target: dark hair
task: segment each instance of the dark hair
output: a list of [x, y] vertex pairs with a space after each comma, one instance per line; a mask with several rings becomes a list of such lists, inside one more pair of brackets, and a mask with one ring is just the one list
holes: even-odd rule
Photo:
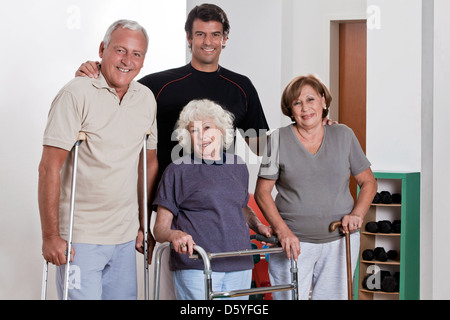
[[226, 14], [221, 8], [216, 5], [212, 4], [203, 4], [193, 8], [188, 15], [185, 25], [185, 30], [188, 34], [191, 39], [193, 37], [192, 32], [193, 24], [196, 19], [199, 19], [205, 22], [214, 21], [220, 22], [223, 26], [223, 35], [224, 37], [228, 36], [230, 29], [230, 25]]
[[292, 118], [292, 109], [293, 103], [300, 95], [302, 88], [306, 85], [310, 85], [319, 95], [324, 97], [326, 102], [326, 107], [323, 111], [322, 116], [322, 120], [328, 115], [329, 109], [332, 99], [332, 97], [327, 87], [316, 77], [312, 75], [308, 75], [306, 76], [300, 76], [293, 79], [287, 86], [284, 90], [282, 96], [281, 103], [281, 107], [283, 114], [291, 118]]

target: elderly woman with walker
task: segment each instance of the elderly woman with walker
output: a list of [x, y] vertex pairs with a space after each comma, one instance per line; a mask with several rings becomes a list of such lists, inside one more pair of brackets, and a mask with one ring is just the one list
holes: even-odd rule
[[[155, 239], [159, 242], [170, 242], [173, 248], [170, 253], [169, 265], [174, 274], [174, 282], [176, 298], [182, 300], [201, 300], [205, 298], [203, 262], [189, 258], [193, 253], [195, 244], [210, 252], [221, 252], [251, 249], [249, 227], [259, 234], [271, 237], [271, 228], [263, 225], [256, 216], [247, 206], [249, 197], [248, 188], [249, 173], [246, 164], [239, 156], [225, 152], [234, 142], [233, 115], [209, 100], [193, 100], [180, 113], [175, 132], [180, 145], [189, 153], [170, 164], [164, 172], [154, 202], [157, 206], [157, 216], [154, 228]], [[212, 260], [212, 281], [214, 291], [227, 291], [251, 288], [253, 261], [251, 256], [237, 256]], [[239, 297], [235, 299], [248, 299], [248, 297]]]

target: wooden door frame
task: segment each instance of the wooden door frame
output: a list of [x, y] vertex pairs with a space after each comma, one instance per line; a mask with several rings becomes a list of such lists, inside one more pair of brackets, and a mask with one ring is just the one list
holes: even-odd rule
[[[340, 121], [340, 109], [339, 107], [340, 99], [339, 95], [340, 91], [340, 55], [339, 57], [340, 49], [340, 24], [362, 23], [367, 24], [367, 19], [340, 19], [338, 20], [329, 20], [329, 27], [330, 33], [329, 37], [330, 49], [329, 51], [330, 55], [329, 65], [330, 67], [329, 71], [330, 79], [329, 87], [333, 97], [332, 106], [330, 109], [330, 118], [337, 121]], [[355, 202], [357, 198], [357, 185], [354, 177], [350, 177], [350, 190]], [[364, 137], [359, 137], [359, 139], [363, 139], [361, 143], [365, 153], [366, 132], [364, 132]], [[366, 88], [366, 98], [367, 96], [367, 86]]]
[[339, 26], [341, 23], [362, 22], [367, 21], [367, 16], [335, 16], [331, 17], [327, 17], [325, 22], [326, 24], [326, 39], [328, 40], [326, 43], [328, 47], [326, 48], [327, 56], [326, 55], [328, 69], [329, 81], [328, 87], [333, 97], [332, 103], [329, 116], [332, 120], [339, 121]]

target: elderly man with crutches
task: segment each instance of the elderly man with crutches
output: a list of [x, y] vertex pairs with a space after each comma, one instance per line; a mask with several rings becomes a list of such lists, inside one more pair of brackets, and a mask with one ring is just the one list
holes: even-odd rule
[[[60, 298], [77, 299], [137, 299], [136, 262], [135, 249], [144, 253], [147, 260], [145, 264], [148, 273], [147, 263], [153, 249], [154, 239], [148, 231], [147, 205], [151, 200], [158, 168], [156, 156], [156, 104], [152, 92], [133, 80], [142, 68], [148, 45], [148, 37], [144, 28], [134, 21], [120, 20], [111, 25], [100, 45], [101, 71], [98, 79], [82, 78], [73, 79], [58, 93], [51, 106], [43, 141], [43, 153], [39, 168], [39, 185], [38, 196], [42, 230], [44, 259], [57, 266], [57, 290]], [[80, 131], [85, 135], [78, 137]]]

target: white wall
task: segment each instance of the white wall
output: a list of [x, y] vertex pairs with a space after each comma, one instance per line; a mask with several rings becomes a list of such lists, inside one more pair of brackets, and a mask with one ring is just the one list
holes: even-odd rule
[[432, 217], [427, 218], [427, 222], [432, 224], [432, 229], [428, 231], [432, 237], [432, 247], [421, 248], [431, 253], [431, 264], [429, 260], [424, 261], [428, 268], [423, 272], [431, 283], [422, 281], [423, 286], [432, 287], [432, 294], [423, 297], [435, 299], [450, 299], [450, 280], [448, 276], [448, 267], [450, 263], [450, 258], [448, 254], [449, 242], [448, 238], [450, 221], [448, 198], [450, 175], [449, 165], [450, 161], [450, 144], [448, 140], [450, 136], [450, 129], [448, 123], [450, 116], [449, 80], [450, 70], [450, 45], [448, 34], [450, 27], [448, 16], [450, 9], [450, 2], [445, 0], [434, 0], [434, 23], [432, 27], [434, 31], [433, 74], [433, 118], [432, 135], [433, 155], [424, 154], [423, 157], [432, 157], [432, 193], [430, 194], [432, 206]]
[[442, 0], [399, 0], [395, 1], [367, 0], [368, 8], [378, 10], [380, 27], [368, 31], [368, 52], [367, 153], [376, 170], [388, 170], [417, 171], [421, 172], [421, 229], [420, 263], [421, 299], [450, 299], [450, 280], [447, 275], [450, 259], [446, 253], [448, 249], [448, 191], [450, 150], [448, 140], [450, 134], [447, 122], [449, 118], [448, 76], [450, 69], [448, 58], [450, 53], [447, 30], [450, 26], [447, 18], [450, 7], [450, 2]]
[[[39, 299], [42, 273], [41, 234], [37, 198], [37, 170], [42, 150], [42, 137], [49, 107], [58, 90], [73, 77], [76, 69], [84, 61], [98, 59], [98, 48], [106, 30], [113, 21], [123, 18], [138, 20], [147, 30], [150, 37], [149, 51], [144, 68], [139, 76], [185, 63], [185, 37], [184, 32], [185, 0], [162, 1], [130, 0], [126, 2], [115, 0], [78, 1], [62, 0], [17, 0], [2, 3], [0, 15], [3, 26], [0, 55], [2, 63], [0, 94], [1, 98], [0, 117], [0, 139], [2, 150], [0, 160], [1, 202], [0, 217], [0, 299]], [[54, 297], [54, 286], [49, 284], [49, 299]], [[170, 20], [162, 14], [171, 11]]]
[[422, 77], [421, 60], [421, 0], [414, 0], [380, 1], [368, 1], [369, 9], [379, 10], [379, 25], [372, 29], [368, 29], [367, 40], [367, 154], [373, 165], [373, 170], [414, 171], [421, 171], [421, 82]]
[[352, 20], [365, 19], [366, 15], [366, 1], [360, 0], [349, 0], [337, 1], [329, 0], [307, 1], [299, 1], [291, 0], [285, 2], [292, 2], [292, 32], [293, 54], [291, 74], [288, 81], [295, 76], [312, 73], [318, 75], [327, 85], [329, 84], [330, 64], [330, 21], [341, 20]]

